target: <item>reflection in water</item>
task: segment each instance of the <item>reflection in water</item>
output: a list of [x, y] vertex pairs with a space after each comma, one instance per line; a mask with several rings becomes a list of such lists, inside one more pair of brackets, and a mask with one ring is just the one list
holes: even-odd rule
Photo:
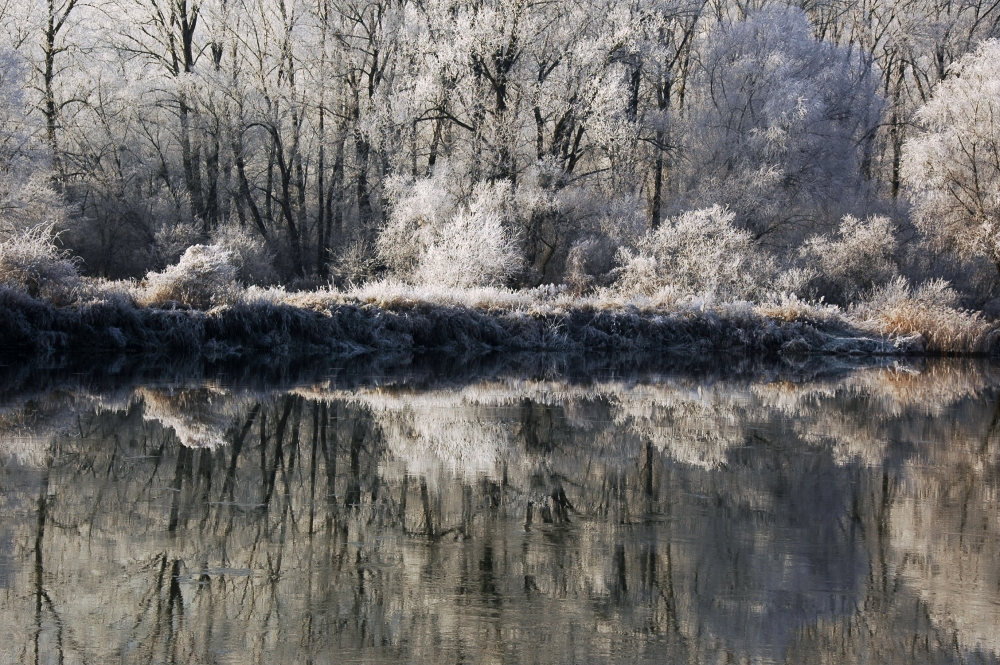
[[638, 381], [493, 378], [442, 389], [389, 381], [340, 387], [333, 382], [264, 390], [198, 382], [96, 391], [61, 388], [7, 398], [0, 410], [0, 642], [7, 651], [0, 662], [585, 662], [589, 661], [907, 663], [996, 662], [1000, 659], [1000, 412], [1000, 371], [990, 365], [940, 362], [921, 369], [863, 369], [826, 379], [700, 380], [661, 376]]

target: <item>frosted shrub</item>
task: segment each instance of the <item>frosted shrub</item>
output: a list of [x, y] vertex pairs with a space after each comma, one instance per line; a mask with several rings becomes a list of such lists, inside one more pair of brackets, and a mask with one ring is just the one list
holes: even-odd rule
[[226, 302], [234, 295], [237, 272], [231, 262], [231, 253], [218, 245], [193, 245], [186, 250], [178, 263], [158, 273], [149, 273], [146, 277], [146, 301], [149, 305], [174, 301], [191, 307], [206, 308]]
[[817, 291], [828, 300], [842, 303], [872, 289], [886, 284], [897, 276], [898, 270], [893, 258], [898, 243], [892, 221], [882, 216], [872, 216], [864, 220], [849, 215], [844, 217], [836, 234], [812, 237], [805, 243], [801, 255], [811, 268], [816, 268], [818, 273], [812, 282]]
[[235, 271], [236, 279], [244, 285], [268, 285], [279, 281], [274, 266], [274, 257], [262, 239], [237, 226], [226, 225], [219, 228], [213, 234], [214, 244], [229, 253], [229, 260]]
[[49, 298], [60, 304], [68, 299], [79, 280], [76, 264], [69, 257], [69, 253], [55, 246], [51, 225], [39, 225], [24, 231], [13, 234], [0, 243], [0, 285], [26, 292], [33, 297]]
[[18, 233], [41, 226], [48, 228], [54, 225], [63, 229], [67, 218], [67, 207], [62, 198], [52, 187], [48, 174], [34, 174], [27, 182], [18, 186], [8, 182], [0, 183], [0, 233], [8, 235]]
[[624, 294], [651, 296], [664, 289], [673, 289], [685, 294], [711, 294], [730, 299], [753, 298], [770, 280], [772, 269], [768, 262], [757, 256], [750, 233], [733, 227], [734, 214], [719, 206], [687, 212], [674, 219], [666, 220], [660, 228], [645, 235], [637, 244], [635, 251], [619, 250], [616, 289]]
[[155, 233], [155, 252], [161, 262], [160, 265], [173, 263], [179, 259], [186, 249], [204, 240], [202, 225], [193, 221], [181, 221], [161, 226]]
[[614, 249], [609, 239], [589, 236], [575, 242], [568, 253], [565, 277], [565, 282], [574, 295], [583, 295], [596, 286], [602, 286], [601, 282], [612, 269], [614, 264]]
[[520, 266], [517, 237], [511, 228], [513, 192], [509, 182], [482, 182], [475, 186], [467, 206], [460, 205], [438, 177], [419, 181], [413, 185], [404, 196], [400, 196], [387, 225], [380, 234], [377, 244], [378, 254], [398, 276], [425, 285], [467, 288], [500, 284]]
[[389, 180], [386, 188], [388, 197], [392, 203], [391, 210], [387, 224], [383, 227], [376, 242], [377, 256], [401, 279], [412, 279], [427, 249], [432, 242], [438, 229], [455, 215], [458, 207], [457, 195], [448, 189], [447, 167], [436, 169], [435, 177], [422, 179], [409, 183], [396, 179]]
[[375, 255], [376, 250], [369, 242], [362, 239], [357, 239], [348, 245], [338, 258], [332, 269], [332, 277], [342, 283], [353, 285], [360, 284], [374, 275], [378, 262]]
[[420, 261], [416, 276], [418, 282], [427, 285], [451, 286], [464, 288], [496, 285], [502, 282], [518, 268], [519, 256], [516, 237], [506, 224], [504, 208], [511, 195], [509, 182], [497, 183], [481, 183], [476, 186], [472, 201], [467, 210], [461, 211], [438, 231]]

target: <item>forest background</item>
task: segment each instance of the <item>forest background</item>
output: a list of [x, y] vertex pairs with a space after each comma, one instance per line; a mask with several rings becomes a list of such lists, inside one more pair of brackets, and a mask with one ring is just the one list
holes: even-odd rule
[[807, 0], [802, 3], [671, 0], [9, 0], [0, 8], [0, 278], [7, 288], [60, 305], [107, 297], [207, 308], [231, 302], [234, 290], [409, 289], [413, 292], [490, 287], [535, 298], [597, 296], [605, 301], [807, 303], [868, 312], [904, 301], [994, 316], [1000, 312], [1000, 47], [1000, 3], [995, 0]]

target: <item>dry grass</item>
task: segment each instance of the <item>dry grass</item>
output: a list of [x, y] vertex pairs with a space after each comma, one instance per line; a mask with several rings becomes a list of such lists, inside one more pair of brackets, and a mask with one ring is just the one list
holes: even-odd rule
[[396, 310], [430, 306], [437, 307], [460, 308], [490, 312], [523, 312], [544, 314], [570, 308], [598, 304], [598, 298], [575, 298], [562, 288], [547, 286], [518, 291], [503, 287], [480, 287], [464, 288], [444, 286], [416, 286], [396, 280], [383, 280], [350, 287], [342, 291], [333, 289], [286, 294], [285, 303], [312, 308], [352, 304], [369, 305], [388, 310]]
[[932, 353], [989, 353], [996, 347], [999, 333], [996, 324], [987, 320], [980, 314], [955, 307], [956, 296], [943, 281], [936, 280], [914, 288], [900, 277], [872, 295], [870, 300], [854, 308], [851, 313], [863, 327], [892, 338], [898, 338], [919, 334], [923, 337], [925, 351]]
[[711, 293], [697, 297], [666, 286], [647, 294], [627, 296], [605, 287], [585, 297], [575, 297], [566, 287], [546, 286], [518, 291], [501, 287], [420, 287], [389, 279], [348, 288], [290, 292], [280, 287], [241, 287], [226, 251], [217, 246], [190, 247], [177, 265], [149, 275], [142, 284], [71, 277], [57, 283], [73, 285], [61, 301], [32, 297], [25, 287], [3, 290], [0, 306], [0, 345], [46, 352], [56, 349], [112, 348], [151, 351], [178, 350], [218, 357], [256, 353], [349, 353], [426, 350], [467, 353], [507, 350], [532, 351], [653, 352], [700, 357], [720, 352], [748, 357], [790, 352], [846, 354], [916, 353], [922, 346], [909, 339], [919, 333], [925, 353], [991, 353], [998, 337], [997, 328], [978, 314], [955, 308], [953, 293], [939, 281], [914, 289], [900, 279], [872, 295], [867, 302], [848, 310], [787, 295], [757, 304], [745, 300], [717, 301]]
[[988, 352], [995, 345], [997, 328], [978, 314], [960, 310], [932, 308], [915, 301], [896, 303], [891, 307], [879, 312], [871, 319], [880, 333], [894, 337], [903, 337], [918, 333], [923, 337], [926, 351], [938, 353]]
[[794, 295], [782, 294], [779, 298], [755, 306], [754, 310], [759, 315], [776, 321], [793, 322], [801, 321], [831, 324], [844, 324], [844, 313], [840, 308], [832, 305], [807, 301], [801, 299]]

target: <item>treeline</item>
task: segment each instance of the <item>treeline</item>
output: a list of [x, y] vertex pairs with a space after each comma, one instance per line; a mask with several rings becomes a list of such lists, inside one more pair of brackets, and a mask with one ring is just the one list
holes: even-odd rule
[[[340, 285], [386, 275], [416, 284], [535, 286], [560, 283], [579, 293], [616, 283], [643, 294], [668, 288], [752, 299], [781, 291], [843, 303], [899, 279], [946, 278], [970, 304], [987, 304], [996, 285], [998, 180], [989, 152], [998, 144], [988, 107], [1000, 5], [992, 0], [825, 0], [790, 3], [729, 0], [558, 0], [203, 0], [10, 0], [0, 7], [0, 224], [6, 238], [48, 223], [88, 276], [135, 279], [175, 263], [193, 244], [242, 249], [242, 282]], [[975, 140], [956, 134], [967, 125]]]

